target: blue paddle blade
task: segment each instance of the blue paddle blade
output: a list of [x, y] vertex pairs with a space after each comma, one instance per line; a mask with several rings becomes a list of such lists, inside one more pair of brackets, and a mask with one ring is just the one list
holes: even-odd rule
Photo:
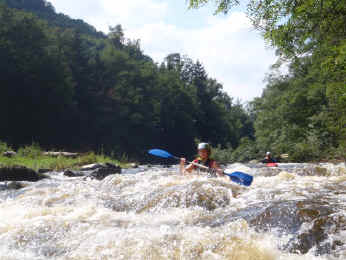
[[253, 176], [247, 174], [242, 172], [234, 172], [229, 174], [224, 172], [225, 175], [229, 176], [232, 181], [239, 184], [246, 186], [250, 186], [253, 180]]
[[173, 156], [173, 158], [175, 157], [166, 151], [159, 149], [152, 149], [148, 151], [149, 154], [160, 157], [165, 158], [172, 158]]

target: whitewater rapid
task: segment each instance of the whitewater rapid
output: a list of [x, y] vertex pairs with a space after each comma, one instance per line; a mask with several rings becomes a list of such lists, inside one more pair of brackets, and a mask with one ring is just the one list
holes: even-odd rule
[[346, 167], [344, 163], [338, 164], [281, 164], [276, 168], [269, 168], [258, 165], [233, 164], [226, 167], [238, 171], [242, 171], [254, 176], [254, 180], [250, 188], [233, 183], [229, 178], [209, 178], [202, 175], [180, 175], [176, 166], [165, 168], [157, 166], [149, 167], [142, 166], [134, 173], [111, 175], [100, 181], [79, 177], [69, 178], [58, 172], [50, 173], [51, 178], [34, 183], [25, 182], [26, 187], [19, 190], [0, 189], [0, 260], [17, 260], [59, 259], [63, 260], [94, 259], [184, 259], [291, 260], [317, 260], [346, 259]]

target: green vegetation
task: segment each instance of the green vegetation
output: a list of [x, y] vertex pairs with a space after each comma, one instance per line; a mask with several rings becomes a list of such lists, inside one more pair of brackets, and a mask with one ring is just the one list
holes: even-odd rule
[[[215, 150], [215, 156], [222, 161], [245, 161], [263, 157], [268, 149], [275, 155], [289, 153], [289, 160], [304, 161], [327, 159], [346, 159], [346, 6], [340, 0], [315, 0], [307, 1], [285, 0], [257, 0], [241, 1], [247, 3], [247, 13], [256, 28], [262, 32], [265, 40], [277, 50], [278, 59], [267, 78], [267, 85], [262, 96], [245, 106], [235, 101], [222, 90], [222, 85], [208, 76], [202, 64], [178, 53], [169, 54], [162, 64], [157, 64], [141, 50], [140, 41], [126, 38], [121, 25], [112, 26], [108, 35], [97, 32], [93, 27], [80, 20], [74, 20], [62, 14], [56, 14], [53, 6], [44, 0], [1, 0], [0, 5], [0, 69], [2, 77], [0, 95], [0, 138], [8, 144], [0, 143], [0, 150], [7, 150], [7, 144], [19, 150], [17, 157], [31, 158], [27, 154], [33, 152], [36, 159], [38, 151], [35, 147], [25, 148], [27, 144], [38, 143], [45, 149], [56, 148], [63, 150], [96, 151], [102, 149], [102, 154], [112, 154], [112, 158], [125, 158], [142, 162], [152, 159], [147, 154], [147, 150], [155, 147], [169, 150], [173, 154], [195, 155], [195, 138], [211, 143]], [[240, 2], [236, 0], [190, 0], [190, 7], [198, 7], [208, 2], [216, 2], [216, 12], [227, 12]], [[59, 164], [76, 166], [78, 162], [62, 162], [45, 160], [54, 168], [65, 168]], [[286, 75], [280, 74], [277, 69], [283, 64], [290, 69]]]
[[0, 154], [4, 153], [3, 152], [11, 150], [11, 146], [10, 148], [4, 141], [3, 143], [0, 139]]
[[26, 11], [34, 14], [38, 17], [47, 21], [51, 26], [55, 26], [60, 27], [66, 29], [72, 29], [77, 28], [81, 33], [97, 37], [101, 37], [105, 38], [106, 36], [101, 32], [97, 32], [95, 28], [92, 26], [79, 19], [72, 19], [66, 15], [61, 13], [57, 14], [53, 5], [49, 1], [45, 0], [0, 0], [0, 4], [3, 3], [7, 5], [8, 7]]
[[[297, 161], [307, 161], [325, 159], [339, 159], [346, 160], [346, 8], [344, 1], [334, 0], [313, 0], [307, 1], [285, 0], [248, 0], [241, 3], [247, 5], [247, 15], [258, 30], [262, 32], [266, 41], [276, 49], [278, 59], [267, 79], [267, 85], [261, 98], [257, 98], [250, 104], [252, 117], [254, 119], [255, 137], [257, 149], [253, 149], [251, 157], [256, 155], [256, 150], [263, 154], [267, 149], [277, 154], [290, 153], [290, 160]], [[217, 3], [216, 12], [228, 12], [241, 2], [236, 0], [189, 0], [190, 8], [197, 8], [209, 2]], [[289, 72], [285, 75], [280, 74], [277, 69], [283, 64], [288, 66]], [[254, 144], [250, 142], [247, 150], [250, 151]], [[240, 145], [236, 150], [243, 150]]]
[[0, 103], [0, 138], [16, 148], [36, 142], [46, 149], [51, 147], [69, 150], [96, 151], [102, 149], [106, 155], [114, 151], [114, 156], [118, 158], [125, 154], [134, 161], [148, 161], [147, 150], [154, 147], [160, 147], [175, 153], [183, 151], [185, 155], [191, 155], [195, 152], [194, 137], [225, 148], [228, 143], [235, 149], [242, 137], [253, 135], [253, 125], [242, 105], [236, 102], [222, 90], [222, 85], [208, 76], [202, 64], [178, 53], [168, 55], [163, 64], [156, 64], [141, 51], [139, 40], [126, 39], [121, 25], [112, 26], [108, 35], [99, 36], [85, 31], [83, 26], [71, 22], [69, 26], [64, 26], [59, 23], [51, 23], [58, 18], [53, 15], [54, 10], [42, 0], [28, 1], [6, 0], [6, 5], [0, 3], [0, 68], [2, 76]]
[[36, 171], [40, 169], [48, 169], [57, 171], [67, 169], [77, 169], [84, 165], [95, 163], [106, 163], [106, 162], [121, 166], [123, 168], [128, 168], [128, 161], [123, 160], [119, 161], [103, 154], [96, 154], [93, 152], [85, 153], [75, 158], [70, 158], [62, 156], [55, 157], [49, 156], [43, 154], [43, 150], [36, 144], [19, 148], [17, 154], [13, 157], [10, 158], [2, 155], [2, 152], [8, 150], [3, 148], [8, 146], [0, 140], [0, 166], [24, 166], [32, 169]]

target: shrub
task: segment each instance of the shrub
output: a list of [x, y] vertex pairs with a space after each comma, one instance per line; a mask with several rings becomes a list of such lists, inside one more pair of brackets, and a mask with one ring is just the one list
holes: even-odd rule
[[232, 153], [233, 149], [230, 146], [224, 149], [223, 150], [219, 144], [217, 147], [212, 149], [212, 158], [214, 158], [217, 162], [222, 164], [226, 164], [230, 162], [231, 162], [232, 157]]
[[94, 152], [90, 152], [80, 157], [80, 164], [82, 165], [91, 164], [97, 162], [97, 156]]
[[240, 161], [241, 162], [247, 162], [249, 161], [257, 158], [259, 153], [258, 149], [256, 145], [255, 141], [252, 140], [246, 137], [245, 137], [241, 139], [240, 144], [232, 154], [232, 159], [231, 157], [232, 162]]
[[4, 141], [3, 143], [0, 139], [0, 152], [1, 154], [6, 151], [11, 150], [11, 149]]
[[318, 146], [307, 142], [302, 142], [304, 143], [299, 143], [295, 144], [294, 149], [291, 153], [291, 160], [297, 162], [302, 162], [313, 161], [319, 159], [321, 156], [321, 154]]
[[42, 151], [39, 145], [35, 143], [31, 144], [33, 145], [22, 147], [24, 148], [19, 148], [18, 153], [19, 156], [32, 158], [36, 158], [42, 154]]
[[338, 144], [340, 145], [331, 152], [331, 153], [335, 159], [346, 161], [346, 141], [344, 143]]

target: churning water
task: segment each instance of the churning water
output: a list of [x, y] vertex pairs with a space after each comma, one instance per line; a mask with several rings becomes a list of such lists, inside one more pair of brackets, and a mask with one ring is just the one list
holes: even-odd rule
[[268, 168], [257, 165], [234, 164], [227, 167], [254, 175], [254, 181], [250, 187], [241, 186], [231, 182], [229, 178], [208, 178], [200, 175], [182, 176], [178, 173], [177, 168], [147, 167], [140, 168], [137, 173], [127, 173], [109, 176], [101, 181], [84, 179], [80, 177], [68, 178], [59, 173], [51, 173], [52, 178], [35, 183], [28, 183], [24, 189], [15, 190], [0, 189], [0, 260], [67, 259], [235, 259], [240, 260], [309, 259], [346, 259], [346, 164], [281, 164], [276, 168]]

